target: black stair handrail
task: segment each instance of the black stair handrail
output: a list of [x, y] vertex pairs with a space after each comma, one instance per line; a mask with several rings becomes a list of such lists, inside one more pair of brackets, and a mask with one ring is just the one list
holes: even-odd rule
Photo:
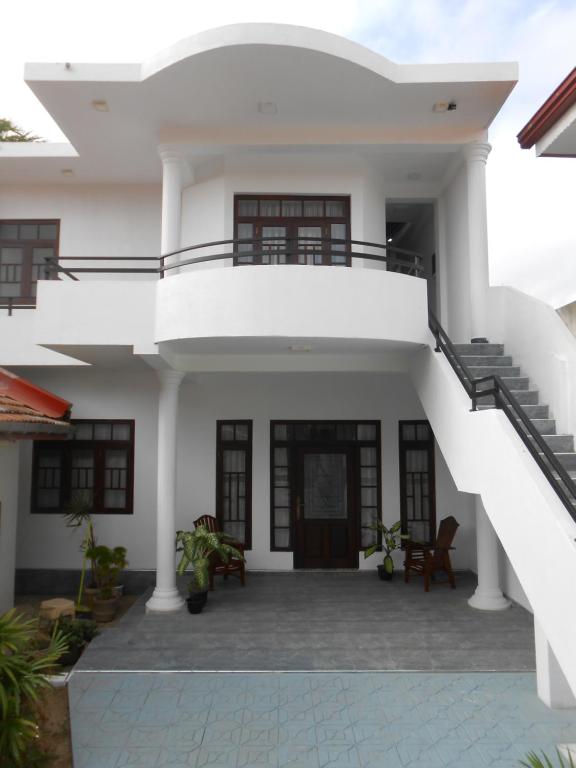
[[[473, 378], [450, 339], [433, 313], [429, 311], [429, 327], [436, 340], [435, 352], [443, 352], [472, 401], [472, 410], [477, 411], [477, 399], [493, 395], [496, 408], [503, 411], [526, 447], [540, 468], [572, 518], [576, 523], [576, 484], [542, 436], [536, 429], [518, 401], [499, 375], [491, 375], [477, 379]], [[478, 389], [479, 384], [490, 384], [486, 389]]]

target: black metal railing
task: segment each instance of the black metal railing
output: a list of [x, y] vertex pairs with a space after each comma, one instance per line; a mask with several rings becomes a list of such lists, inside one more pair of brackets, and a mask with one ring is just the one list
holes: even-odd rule
[[473, 378], [450, 339], [434, 315], [429, 312], [429, 326], [436, 340], [436, 352], [443, 352], [471, 400], [473, 412], [477, 410], [478, 400], [493, 396], [495, 407], [503, 411], [573, 519], [576, 521], [576, 484], [567, 470], [535, 427], [514, 395], [499, 375], [492, 375], [480, 378]]

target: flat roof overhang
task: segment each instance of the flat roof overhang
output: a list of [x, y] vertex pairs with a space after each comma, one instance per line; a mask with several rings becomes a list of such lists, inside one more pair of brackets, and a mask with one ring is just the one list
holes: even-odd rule
[[[156, 183], [161, 179], [158, 145], [232, 145], [236, 146], [438, 144], [467, 142], [486, 131], [517, 81], [517, 66], [512, 63], [399, 65], [347, 39], [316, 30], [275, 24], [240, 24], [204, 32], [182, 41], [141, 64], [27, 64], [26, 81], [72, 143], [72, 147], [61, 146], [50, 155], [49, 145], [28, 145], [22, 150], [0, 145], [0, 167], [9, 172], [22, 168], [28, 156], [40, 173], [45, 165], [49, 176], [60, 159], [82, 181]], [[455, 102], [458, 109], [437, 114], [432, 108], [437, 101]], [[94, 109], [94, 102], [105, 102], [104, 112]], [[53, 180], [62, 182], [60, 167]]]

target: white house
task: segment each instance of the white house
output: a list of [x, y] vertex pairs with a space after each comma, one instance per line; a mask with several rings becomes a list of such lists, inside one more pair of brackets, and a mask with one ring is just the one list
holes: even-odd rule
[[[575, 341], [551, 307], [508, 288], [489, 288], [485, 193], [488, 128], [518, 79], [515, 63], [400, 65], [347, 40], [317, 30], [278, 25], [243, 24], [200, 33], [139, 64], [28, 64], [25, 80], [70, 140], [65, 144], [5, 144], [0, 146], [0, 363], [73, 403], [74, 438], [20, 446], [17, 565], [20, 580], [60, 583], [81, 564], [77, 541], [59, 515], [71, 495], [83, 494], [93, 505], [101, 542], [126, 545], [134, 579], [157, 575], [149, 610], [173, 611], [182, 605], [174, 577], [174, 533], [205, 513], [217, 515], [225, 529], [246, 543], [248, 569], [373, 568], [360, 554], [375, 536], [369, 526], [378, 518], [402, 524], [417, 539], [433, 541], [439, 520], [451, 514], [460, 522], [452, 564], [478, 573], [478, 588], [470, 603], [475, 609], [502, 610], [514, 599], [535, 612], [540, 694], [549, 704], [568, 704], [576, 687], [576, 621], [571, 609], [576, 581], [574, 498], [576, 410], [574, 404]], [[499, 389], [503, 409], [488, 408], [492, 395], [471, 411], [471, 379], [494, 374], [503, 376], [529, 426], [525, 425]], [[430, 308], [456, 347], [439, 330], [442, 353], [429, 329]], [[544, 433], [553, 464], [529, 429]]]

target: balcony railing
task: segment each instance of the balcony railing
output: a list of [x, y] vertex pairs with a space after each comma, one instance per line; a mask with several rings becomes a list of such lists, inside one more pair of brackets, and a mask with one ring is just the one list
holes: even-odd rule
[[[228, 239], [188, 246], [160, 256], [61, 256], [57, 258], [46, 258], [46, 276], [50, 275], [52, 279], [66, 277], [72, 280], [78, 280], [80, 275], [154, 275], [161, 279], [177, 271], [189, 271], [199, 264], [214, 262], [230, 261], [237, 266], [263, 265], [352, 266], [354, 260], [365, 260], [381, 264], [389, 270], [422, 278], [426, 277], [422, 254], [390, 245], [365, 241], [308, 237], [265, 237], [254, 239]], [[7, 309], [10, 315], [16, 308], [34, 308], [35, 299], [9, 298], [0, 298], [0, 308]]]

